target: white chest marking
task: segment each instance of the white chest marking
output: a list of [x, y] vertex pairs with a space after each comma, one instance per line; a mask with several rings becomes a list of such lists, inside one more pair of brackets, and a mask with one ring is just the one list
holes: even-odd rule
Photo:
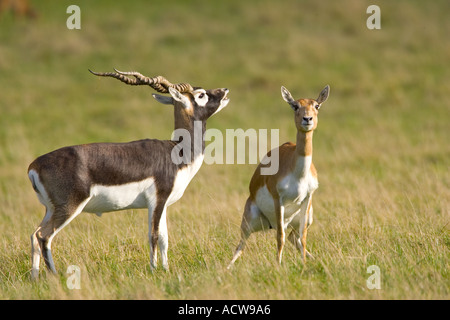
[[202, 164], [204, 159], [204, 155], [202, 154], [197, 157], [192, 163], [185, 167], [177, 173], [172, 191], [167, 201], [167, 207], [180, 199], [184, 193], [185, 190], [192, 179], [196, 174], [200, 168]]

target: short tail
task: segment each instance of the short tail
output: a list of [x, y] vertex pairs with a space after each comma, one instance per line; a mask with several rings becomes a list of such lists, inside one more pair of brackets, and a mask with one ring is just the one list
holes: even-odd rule
[[32, 186], [36, 193], [40, 194], [40, 192], [36, 184], [35, 177], [35, 175], [33, 171], [29, 171], [28, 174], [29, 178], [31, 182]]

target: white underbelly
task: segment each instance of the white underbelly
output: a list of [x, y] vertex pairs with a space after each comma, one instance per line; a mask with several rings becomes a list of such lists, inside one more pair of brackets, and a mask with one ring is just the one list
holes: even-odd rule
[[[95, 213], [99, 215], [104, 212], [123, 210], [127, 209], [152, 208], [156, 207], [157, 197], [157, 191], [154, 178], [151, 177], [138, 182], [134, 182], [122, 185], [112, 186], [95, 185], [91, 187], [90, 198], [83, 211], [91, 213]], [[169, 206], [180, 199], [188, 185], [199, 169], [203, 161], [203, 154], [195, 159], [193, 163], [185, 167], [177, 173], [172, 190], [166, 202], [166, 206]]]
[[106, 212], [128, 209], [147, 208], [156, 204], [156, 186], [153, 178], [149, 178], [144, 180], [116, 186], [111, 186], [95, 185], [91, 187], [90, 199], [82, 211], [99, 214]]

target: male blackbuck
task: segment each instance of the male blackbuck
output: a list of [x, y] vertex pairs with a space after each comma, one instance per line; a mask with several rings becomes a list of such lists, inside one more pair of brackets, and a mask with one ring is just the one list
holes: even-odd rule
[[150, 262], [152, 270], [157, 264], [157, 244], [159, 248], [163, 267], [168, 270], [167, 252], [168, 248], [168, 237], [166, 219], [166, 208], [181, 198], [187, 186], [202, 164], [204, 156], [204, 143], [203, 136], [206, 130], [206, 122], [208, 118], [226, 106], [229, 101], [227, 97], [228, 89], [223, 88], [207, 90], [184, 83], [174, 85], [162, 76], [152, 78], [146, 77], [137, 72], [122, 72], [115, 69], [115, 72], [101, 73], [91, 72], [95, 75], [112, 77], [130, 85], [149, 85], [159, 93], [169, 93], [170, 96], [152, 94], [157, 101], [174, 106], [175, 132], [180, 131], [172, 140], [161, 140], [149, 139], [123, 143], [95, 143], [65, 147], [38, 157], [29, 165], [28, 176], [39, 199], [46, 209], [45, 216], [35, 232], [31, 235], [32, 255], [32, 277], [37, 278], [39, 274], [39, 261], [42, 253], [47, 268], [55, 274], [56, 271], [51, 252], [51, 244], [53, 237], [83, 211], [100, 215], [105, 212], [136, 208], [147, 208], [149, 221]]
[[285, 87], [281, 87], [281, 93], [283, 98], [295, 112], [295, 123], [297, 130], [296, 144], [288, 142], [269, 152], [268, 157], [275, 152], [279, 153], [279, 171], [272, 175], [261, 175], [261, 168], [268, 166], [267, 161], [262, 161], [254, 173], [249, 186], [250, 194], [245, 205], [241, 226], [241, 240], [228, 267], [229, 269], [240, 255], [251, 233], [276, 227], [277, 243], [277, 255], [278, 263], [281, 263], [286, 231], [291, 230], [288, 238], [302, 254], [302, 259], [306, 260], [306, 255], [311, 256], [306, 249], [306, 241], [307, 229], [313, 219], [312, 195], [318, 187], [317, 172], [312, 162], [312, 145], [313, 131], [317, 128], [319, 108], [328, 97], [330, 91], [328, 84], [322, 91], [317, 99], [304, 99], [294, 100], [291, 94]]

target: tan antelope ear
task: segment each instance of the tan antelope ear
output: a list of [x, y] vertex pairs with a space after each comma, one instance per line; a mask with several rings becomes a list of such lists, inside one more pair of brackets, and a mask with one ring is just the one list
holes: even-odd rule
[[298, 102], [294, 100], [290, 92], [283, 86], [281, 86], [281, 93], [282, 97], [291, 107], [294, 111], [298, 109], [299, 108], [298, 103]]
[[324, 102], [326, 101], [329, 95], [330, 90], [330, 86], [328, 85], [326, 85], [324, 89], [323, 89], [319, 95], [318, 99], [317, 97], [317, 101], [319, 105], [319, 106]]

